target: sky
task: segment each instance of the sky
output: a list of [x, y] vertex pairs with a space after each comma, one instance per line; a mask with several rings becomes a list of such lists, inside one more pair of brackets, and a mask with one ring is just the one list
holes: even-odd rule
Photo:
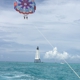
[[80, 0], [35, 0], [36, 4], [36, 10], [34, 14], [30, 14], [28, 20], [24, 20], [23, 17], [23, 15], [14, 10], [13, 4], [15, 0], [1, 0], [0, 3], [0, 61], [18, 61], [33, 62], [34, 60], [37, 46], [39, 46], [41, 59], [44, 62], [61, 62], [63, 58], [64, 59], [65, 59], [69, 62], [80, 62]]

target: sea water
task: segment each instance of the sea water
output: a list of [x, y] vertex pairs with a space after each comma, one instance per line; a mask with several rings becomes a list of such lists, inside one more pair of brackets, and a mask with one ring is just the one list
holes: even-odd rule
[[[67, 65], [68, 64], [53, 63], [35, 63], [21, 62], [0, 62], [0, 80], [80, 80], [73, 72]], [[70, 64], [72, 67], [79, 75], [80, 77], [80, 64]]]

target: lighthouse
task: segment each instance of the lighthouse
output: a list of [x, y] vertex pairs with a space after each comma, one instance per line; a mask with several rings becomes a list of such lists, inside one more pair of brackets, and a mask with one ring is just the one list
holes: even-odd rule
[[39, 51], [39, 47], [37, 47], [36, 50], [35, 58], [34, 62], [36, 63], [40, 63], [41, 62], [40, 57]]

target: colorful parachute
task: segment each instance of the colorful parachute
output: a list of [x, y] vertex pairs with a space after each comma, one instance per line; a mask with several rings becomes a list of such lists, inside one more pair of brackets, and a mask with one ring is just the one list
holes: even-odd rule
[[19, 13], [24, 14], [24, 20], [26, 16], [27, 19], [28, 18], [27, 15], [30, 14], [34, 13], [36, 9], [36, 5], [34, 0], [16, 0], [14, 3], [14, 9], [19, 12]]

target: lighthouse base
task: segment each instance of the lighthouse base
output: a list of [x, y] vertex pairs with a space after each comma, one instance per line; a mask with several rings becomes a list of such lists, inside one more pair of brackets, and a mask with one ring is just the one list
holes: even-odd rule
[[40, 59], [36, 59], [35, 58], [34, 63], [41, 63], [41, 60]]

